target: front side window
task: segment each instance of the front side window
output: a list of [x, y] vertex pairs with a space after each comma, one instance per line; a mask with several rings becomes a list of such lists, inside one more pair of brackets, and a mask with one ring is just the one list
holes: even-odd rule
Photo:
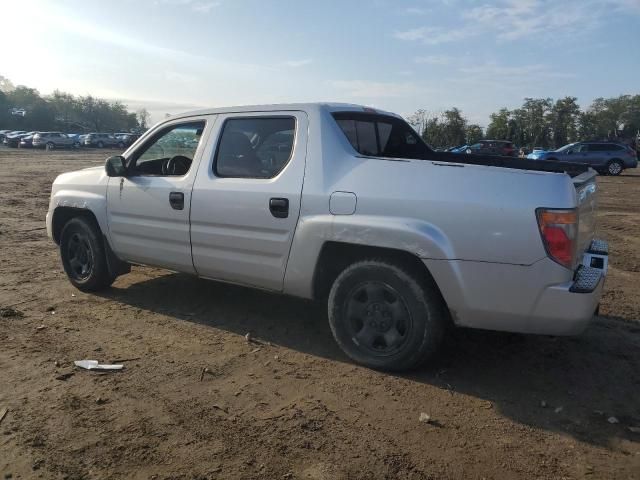
[[332, 115], [336, 122], [354, 149], [361, 154], [367, 156], [377, 156], [393, 158], [425, 158], [431, 151], [427, 145], [422, 141], [406, 122], [398, 118], [386, 115], [357, 112], [337, 112]]
[[204, 120], [182, 124], [169, 126], [157, 133], [136, 152], [133, 162], [129, 168], [134, 175], [169, 176], [178, 176], [185, 175], [190, 169], [205, 126]]
[[224, 124], [218, 145], [214, 162], [214, 173], [220, 177], [253, 178], [273, 178], [286, 166], [292, 154], [295, 136], [295, 117], [248, 117], [228, 119]]

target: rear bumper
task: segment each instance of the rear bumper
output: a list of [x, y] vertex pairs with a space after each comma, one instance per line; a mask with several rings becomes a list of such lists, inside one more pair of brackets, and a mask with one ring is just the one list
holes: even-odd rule
[[455, 324], [464, 327], [546, 335], [573, 335], [581, 333], [588, 325], [600, 302], [608, 267], [608, 247], [605, 241], [593, 241], [588, 251], [584, 253], [581, 265], [572, 273], [549, 259], [545, 258], [529, 266], [474, 262], [424, 260], [436, 280], [449, 307]]

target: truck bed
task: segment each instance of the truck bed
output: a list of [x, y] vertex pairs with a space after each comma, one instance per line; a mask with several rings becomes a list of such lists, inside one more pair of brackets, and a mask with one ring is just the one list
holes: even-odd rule
[[543, 160], [533, 160], [524, 158], [489, 155], [473, 154], [466, 154], [446, 152], [438, 152], [434, 151], [425, 156], [426, 160], [442, 162], [468, 164], [494, 166], [515, 169], [541, 171], [561, 173], [565, 172], [573, 178], [589, 170], [589, 166], [585, 164]]

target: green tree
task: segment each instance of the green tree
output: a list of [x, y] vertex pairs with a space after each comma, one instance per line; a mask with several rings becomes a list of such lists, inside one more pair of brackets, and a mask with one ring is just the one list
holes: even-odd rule
[[1, 75], [0, 76], [0, 91], [6, 93], [13, 91], [15, 87], [11, 81], [7, 78]]
[[142, 129], [146, 129], [149, 127], [150, 115], [147, 109], [143, 107], [136, 112], [137, 122], [139, 128]]
[[476, 124], [470, 124], [466, 126], [465, 137], [465, 143], [469, 145], [476, 143], [483, 138], [483, 130], [481, 126]]
[[550, 116], [552, 139], [552, 146], [558, 148], [568, 143], [575, 142], [578, 138], [578, 122], [580, 114], [580, 108], [575, 97], [566, 97], [556, 101], [551, 110]]
[[442, 116], [442, 132], [443, 138], [440, 146], [447, 147], [456, 146], [465, 143], [467, 122], [466, 118], [463, 117], [461, 112], [458, 108], [454, 108], [445, 111]]
[[511, 114], [507, 108], [501, 108], [499, 111], [490, 115], [490, 122], [486, 130], [486, 136], [491, 139], [510, 139], [510, 127], [509, 122]]

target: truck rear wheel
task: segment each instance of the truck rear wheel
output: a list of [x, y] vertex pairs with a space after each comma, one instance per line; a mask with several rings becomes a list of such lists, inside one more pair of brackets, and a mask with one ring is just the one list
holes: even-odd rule
[[331, 289], [328, 302], [329, 322], [336, 341], [347, 355], [356, 362], [371, 368], [392, 371], [406, 370], [417, 367], [438, 350], [443, 340], [448, 317], [446, 307], [435, 284], [422, 279], [405, 268], [383, 260], [365, 260], [348, 266], [336, 279]]
[[106, 256], [103, 242], [101, 238], [99, 229], [93, 220], [82, 217], [75, 217], [68, 221], [61, 232], [60, 243], [61, 256], [64, 269], [71, 283], [80, 290], [85, 292], [98, 291], [111, 285], [116, 277], [109, 274]]

